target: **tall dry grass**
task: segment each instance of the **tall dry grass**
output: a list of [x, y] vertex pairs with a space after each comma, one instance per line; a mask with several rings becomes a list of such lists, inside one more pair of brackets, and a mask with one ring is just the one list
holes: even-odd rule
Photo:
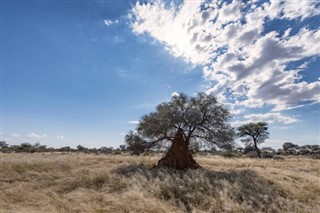
[[1, 187], [1, 212], [312, 212], [316, 213], [320, 212], [320, 171], [319, 160], [306, 158], [288, 157], [283, 161], [277, 161], [269, 159], [252, 159], [244, 158], [228, 159], [217, 156], [199, 156], [195, 158], [204, 168], [199, 170], [177, 171], [162, 168], [158, 169], [151, 168], [161, 156], [143, 156], [139, 157], [119, 155], [115, 156], [106, 155], [72, 154], [1, 154]]

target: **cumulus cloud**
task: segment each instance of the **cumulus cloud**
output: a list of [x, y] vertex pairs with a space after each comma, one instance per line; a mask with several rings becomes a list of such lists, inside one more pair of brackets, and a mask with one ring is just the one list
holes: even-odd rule
[[179, 96], [181, 95], [177, 92], [173, 92], [171, 95], [171, 97], [174, 97]]
[[280, 20], [284, 21], [293, 20], [300, 22], [307, 18], [320, 15], [320, 11], [315, 0], [297, 2], [272, 0], [262, 4], [258, 1], [249, 1], [245, 3], [238, 0], [234, 0], [230, 3], [219, 1], [212, 1], [212, 3], [205, 3], [201, 1], [185, 1], [179, 4], [157, 1], [153, 3], [137, 3], [133, 8], [130, 15], [132, 21], [131, 28], [137, 34], [146, 33], [163, 44], [171, 55], [178, 57], [183, 57], [186, 61], [203, 66], [203, 76], [209, 83], [208, 93], [213, 93], [221, 99], [231, 97], [237, 105], [249, 108], [263, 107], [267, 105], [272, 106], [273, 112], [291, 109], [309, 104], [320, 102], [320, 81], [316, 80], [312, 82], [303, 80], [303, 72], [307, 67], [308, 61], [295, 68], [287, 67], [290, 63], [320, 56], [320, 30], [305, 27], [293, 33], [289, 26], [284, 32], [266, 29], [266, 23], [275, 20]]
[[130, 124], [139, 124], [139, 121], [132, 120], [132, 121], [127, 122]]
[[34, 139], [42, 139], [47, 138], [47, 135], [45, 134], [40, 135], [33, 132], [29, 133], [27, 136], [27, 138]]

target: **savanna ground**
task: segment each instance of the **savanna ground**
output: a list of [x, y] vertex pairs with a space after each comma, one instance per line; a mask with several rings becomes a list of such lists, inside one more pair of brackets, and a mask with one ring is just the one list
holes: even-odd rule
[[160, 168], [152, 168], [161, 156], [139, 156], [78, 154], [38, 153], [33, 154], [21, 153], [1, 154], [0, 192], [1, 212], [160, 212], [291, 212], [320, 212], [320, 161], [315, 159], [296, 157], [286, 157], [281, 161], [268, 159], [232, 158], [224, 158], [220, 156], [196, 156], [196, 160], [202, 165], [203, 169], [183, 171], [176, 171]]

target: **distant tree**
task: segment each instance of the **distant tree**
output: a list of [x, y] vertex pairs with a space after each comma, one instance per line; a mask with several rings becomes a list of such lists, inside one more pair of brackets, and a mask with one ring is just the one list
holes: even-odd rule
[[277, 151], [271, 147], [262, 147], [261, 150], [262, 152], [269, 153], [274, 153]]
[[285, 151], [282, 149], [278, 149], [276, 152], [277, 155], [281, 155], [285, 154]]
[[146, 150], [146, 145], [144, 141], [140, 138], [138, 134], [137, 134], [132, 131], [130, 131], [125, 137], [125, 141], [127, 146], [127, 150], [129, 150], [132, 154], [136, 155], [140, 155], [142, 153]]
[[171, 146], [165, 157], [159, 160], [158, 165], [177, 169], [196, 168], [201, 167], [193, 158], [190, 150], [190, 146], [193, 141], [212, 144], [223, 149], [229, 149], [232, 147], [235, 134], [233, 128], [226, 122], [230, 119], [230, 114], [226, 108], [217, 102], [214, 96], [203, 93], [199, 93], [194, 97], [189, 97], [183, 94], [176, 95], [168, 102], [163, 103], [157, 106], [156, 111], [142, 117], [138, 125], [135, 133], [131, 132], [126, 136], [126, 140], [133, 141], [135, 144], [142, 145], [148, 148], [153, 147], [161, 143], [170, 143]]
[[81, 145], [78, 145], [77, 148], [79, 151], [83, 151], [87, 150], [87, 148]]
[[101, 152], [106, 153], [113, 153], [111, 152], [115, 149], [112, 147], [102, 147], [100, 148]]
[[30, 152], [33, 146], [29, 143], [25, 142], [26, 143], [22, 143], [21, 142], [20, 147], [19, 149], [24, 152]]
[[5, 142], [7, 141], [0, 141], [0, 148], [7, 148], [8, 146], [9, 145]]
[[69, 146], [64, 146], [66, 147], [62, 147], [58, 149], [58, 151], [63, 152], [67, 152], [71, 151], [71, 147]]
[[40, 145], [40, 142], [38, 142], [33, 145], [32, 146], [33, 149], [38, 149]]
[[242, 138], [242, 142], [246, 143], [244, 144], [252, 143], [256, 151], [259, 158], [261, 158], [260, 149], [259, 151], [258, 144], [262, 143], [268, 138], [269, 134], [268, 130], [268, 126], [266, 122], [258, 122], [256, 123], [249, 123], [241, 126], [236, 130], [238, 130], [237, 135]]
[[299, 146], [290, 142], [285, 142], [283, 145], [283, 149], [285, 152], [285, 153], [294, 155], [298, 154]]
[[127, 149], [126, 145], [120, 145], [119, 147], [121, 151], [125, 151]]
[[234, 152], [239, 153], [243, 153], [244, 152], [244, 148], [242, 147], [236, 147], [234, 150]]
[[310, 149], [306, 148], [302, 148], [300, 147], [299, 151], [299, 155], [310, 155], [312, 153]]
[[200, 146], [201, 146], [198, 142], [194, 141], [192, 142], [191, 142], [189, 146], [189, 150], [190, 150], [192, 154], [195, 153], [199, 152], [200, 150]]

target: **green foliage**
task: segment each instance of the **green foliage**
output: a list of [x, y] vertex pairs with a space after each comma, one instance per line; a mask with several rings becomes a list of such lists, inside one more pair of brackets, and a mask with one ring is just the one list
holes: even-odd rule
[[195, 142], [191, 142], [189, 146], [189, 150], [193, 153], [198, 153], [200, 150], [200, 144], [198, 142], [194, 141]]
[[261, 155], [262, 153], [262, 158], [273, 158], [274, 157], [274, 153], [270, 152], [262, 151]]
[[240, 157], [240, 155], [234, 152], [230, 151], [224, 151], [223, 153], [222, 151], [222, 156], [228, 158]]
[[138, 134], [133, 132], [134, 131], [130, 131], [125, 137], [125, 141], [127, 146], [127, 150], [131, 151], [131, 153], [135, 155], [139, 155], [144, 152], [146, 148], [146, 144], [144, 142], [139, 136]]
[[299, 154], [302, 155], [310, 155], [311, 153], [312, 152], [308, 149], [304, 148], [300, 149], [302, 148], [299, 149]]
[[276, 152], [277, 155], [282, 155], [286, 154], [284, 150], [282, 149], [278, 149]]
[[299, 146], [290, 142], [285, 142], [283, 145], [283, 149], [287, 154], [291, 154], [296, 155], [298, 153], [299, 147]]
[[242, 142], [244, 142], [247, 146], [251, 144], [253, 144], [258, 156], [261, 158], [260, 152], [258, 146], [256, 145], [262, 143], [269, 137], [268, 126], [266, 122], [258, 122], [256, 123], [249, 123], [241, 126], [237, 128], [237, 133], [238, 137], [242, 138]]
[[79, 151], [83, 151], [87, 149], [88, 148], [86, 148], [83, 146], [82, 145], [78, 145], [77, 148]]
[[8, 146], [9, 145], [5, 142], [7, 141], [0, 141], [0, 148], [7, 148]]
[[228, 148], [232, 147], [235, 134], [233, 128], [226, 122], [230, 119], [230, 114], [227, 109], [220, 104], [218, 104], [214, 96], [203, 93], [199, 93], [194, 97], [189, 97], [183, 94], [172, 97], [171, 101], [163, 103], [157, 106], [156, 111], [142, 117], [137, 127], [137, 132], [135, 133], [129, 132], [125, 139], [128, 145], [128, 138], [139, 145], [144, 144], [148, 147], [153, 147], [161, 143], [172, 142], [178, 130], [182, 131], [185, 140], [188, 146], [193, 142], [203, 142], [216, 145], [221, 148]]
[[268, 124], [265, 122], [259, 122], [255, 123], [249, 123], [241, 126], [237, 128], [238, 132], [237, 134], [240, 138], [244, 138], [242, 140], [247, 143], [249, 142], [254, 143], [258, 143], [256, 144], [262, 143], [267, 139], [269, 135], [268, 128]]
[[254, 146], [250, 145], [249, 145], [245, 147], [243, 151], [244, 154], [246, 154], [251, 151], [255, 151], [255, 150]]
[[126, 145], [120, 145], [119, 147], [121, 151], [125, 151], [127, 149]]
[[20, 149], [24, 151], [30, 151], [32, 149], [32, 145], [29, 143], [21, 143], [20, 145]]

